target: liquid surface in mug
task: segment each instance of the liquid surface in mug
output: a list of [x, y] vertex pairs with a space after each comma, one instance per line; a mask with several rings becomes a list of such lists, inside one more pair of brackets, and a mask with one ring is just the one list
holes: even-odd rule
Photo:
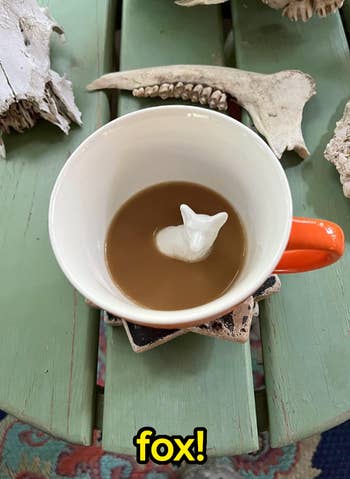
[[[133, 301], [142, 306], [158, 310], [179, 310], [203, 305], [221, 296], [232, 284], [243, 267], [246, 250], [246, 241], [245, 232], [239, 217], [230, 203], [216, 192], [202, 185], [188, 182], [169, 182], [157, 184], [139, 192], [124, 203], [113, 218], [107, 234], [105, 247], [106, 261], [111, 277], [120, 290]], [[199, 262], [193, 263], [186, 262], [163, 255], [156, 246], [155, 234], [164, 227], [183, 224], [179, 206], [183, 203], [187, 204], [197, 213], [212, 215], [224, 211], [228, 213], [228, 219], [220, 231], [209, 256]]]

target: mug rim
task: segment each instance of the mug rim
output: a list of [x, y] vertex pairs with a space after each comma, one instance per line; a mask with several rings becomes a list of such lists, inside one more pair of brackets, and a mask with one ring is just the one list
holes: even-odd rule
[[[201, 107], [189, 105], [162, 105], [160, 106], [150, 107], [128, 113], [109, 122], [99, 128], [90, 135], [78, 146], [65, 163], [57, 177], [50, 198], [48, 217], [49, 236], [52, 249], [59, 266], [71, 284], [87, 299], [103, 310], [137, 324], [166, 328], [200, 324], [217, 318], [227, 313], [254, 293], [274, 270], [286, 249], [290, 234], [292, 223], [292, 199], [289, 184], [284, 170], [280, 162], [268, 145], [260, 136], [238, 120], [218, 112]], [[133, 304], [123, 303], [116, 298], [114, 304], [108, 301], [101, 300], [95, 296], [93, 291], [88, 290], [80, 284], [79, 279], [72, 274], [64, 258], [64, 253], [57, 243], [55, 236], [55, 224], [54, 219], [56, 195], [65, 176], [71, 165], [77, 156], [88, 147], [89, 143], [115, 126], [128, 121], [135, 116], [151, 115], [158, 112], [176, 111], [181, 110], [187, 113], [204, 113], [221, 121], [226, 122], [250, 135], [253, 141], [259, 144], [269, 155], [274, 162], [282, 184], [285, 190], [288, 214], [283, 234], [279, 247], [276, 251], [269, 267], [265, 267], [255, 279], [245, 293], [235, 294], [235, 301], [229, 300], [233, 295], [229, 291], [209, 302], [192, 308], [173, 311], [145, 309], [135, 311]]]

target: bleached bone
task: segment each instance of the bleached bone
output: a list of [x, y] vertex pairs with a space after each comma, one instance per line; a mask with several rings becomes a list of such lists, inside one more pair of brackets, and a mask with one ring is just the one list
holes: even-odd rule
[[270, 7], [283, 10], [283, 15], [288, 17], [290, 20], [295, 21], [301, 20], [305, 22], [311, 18], [315, 14], [323, 18], [341, 8], [345, 0], [292, 0], [288, 1], [284, 0], [262, 0]]
[[313, 4], [312, 0], [303, 0], [301, 1], [295, 0], [287, 3], [287, 4], [283, 9], [282, 15], [288, 17], [290, 20], [295, 21], [301, 20], [304, 22], [308, 21], [313, 15]]
[[[321, 17], [324, 17], [338, 10], [343, 4], [345, 0], [261, 0], [268, 6], [275, 9], [283, 9], [283, 15], [286, 16], [293, 21], [301, 20], [305, 22], [310, 19], [313, 15], [315, 13]], [[182, 6], [190, 7], [200, 5], [208, 5], [222, 3], [228, 0], [177, 0], [175, 3]]]
[[332, 13], [333, 13], [339, 9], [343, 6], [344, 0], [314, 0], [314, 12], [323, 18]]
[[157, 233], [155, 238], [157, 247], [161, 253], [167, 256], [187, 262], [197, 262], [206, 258], [210, 253], [219, 232], [228, 219], [228, 213], [221, 212], [213, 216], [195, 213], [188, 205], [182, 204], [180, 207], [181, 214], [183, 221], [183, 225], [165, 227]]
[[[306, 158], [309, 153], [304, 141], [301, 128], [302, 117], [304, 105], [316, 92], [315, 82], [311, 76], [300, 71], [294, 70], [287, 70], [272, 74], [260, 74], [226, 67], [193, 65], [175, 65], [171, 66], [154, 67], [107, 74], [94, 81], [86, 88], [90, 91], [104, 89], [119, 89], [133, 91], [135, 96], [152, 96], [157, 91], [158, 96], [162, 91], [162, 97], [183, 98], [186, 90], [186, 98], [196, 101], [201, 104], [208, 104], [213, 108], [226, 109], [227, 95], [233, 98], [244, 108], [248, 111], [258, 131], [265, 137], [276, 156], [280, 158], [285, 150], [295, 150], [302, 158]], [[173, 85], [174, 89], [169, 89], [163, 85]]]
[[[67, 134], [70, 128], [71, 120], [81, 125], [81, 113], [75, 105], [71, 82], [50, 69], [50, 39], [53, 31], [62, 35], [63, 31], [50, 16], [47, 9], [39, 7], [36, 0], [1, 0], [0, 15], [0, 132], [8, 133], [12, 130], [20, 132], [27, 128], [33, 127], [37, 120], [41, 117], [56, 125]], [[0, 140], [0, 155], [5, 156], [5, 150], [2, 140]]]
[[346, 105], [344, 112], [343, 117], [337, 122], [333, 138], [331, 140], [328, 144], [325, 151], [325, 158], [329, 161], [334, 164], [340, 176], [340, 181], [343, 186], [344, 195], [348, 198], [350, 198], [350, 100]]

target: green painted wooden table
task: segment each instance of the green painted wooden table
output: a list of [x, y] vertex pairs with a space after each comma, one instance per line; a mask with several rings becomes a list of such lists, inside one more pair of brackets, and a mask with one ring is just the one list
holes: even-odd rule
[[[339, 13], [324, 20], [314, 19], [307, 24], [291, 23], [257, 0], [232, 0], [234, 40], [225, 44], [221, 8], [216, 6], [187, 9], [175, 6], [171, 0], [124, 0], [118, 20], [115, 0], [42, 0], [66, 31], [67, 44], [53, 43], [52, 59], [54, 68], [72, 78], [77, 102], [83, 113], [84, 127], [74, 127], [68, 138], [44, 122], [23, 135], [12, 135], [7, 141], [8, 159], [0, 163], [0, 276], [0, 408], [72, 442], [90, 444], [93, 426], [97, 423], [103, 430], [104, 449], [133, 454], [132, 437], [140, 427], [151, 425], [164, 434], [189, 434], [196, 425], [208, 427], [208, 454], [233, 454], [257, 450], [259, 430], [269, 429], [273, 446], [283, 445], [330, 427], [350, 417], [350, 383], [347, 372], [350, 355], [350, 310], [349, 251], [341, 262], [327, 270], [283, 278], [281, 293], [267, 302], [262, 313], [261, 321], [266, 383], [266, 390], [254, 393], [249, 345], [232, 344], [193, 335], [188, 335], [141, 356], [133, 353], [122, 330], [109, 328], [108, 336], [105, 391], [95, 388], [99, 313], [89, 309], [80, 296], [67, 282], [57, 266], [49, 245], [47, 229], [47, 213], [50, 192], [58, 172], [70, 154], [84, 138], [111, 118], [107, 99], [103, 93], [87, 94], [85, 86], [102, 73], [113, 70], [114, 30], [119, 19], [122, 25], [120, 64], [121, 69], [177, 63], [227, 64], [261, 72], [271, 72], [286, 68], [300, 68], [312, 74], [318, 83], [318, 95], [306, 106], [304, 124], [305, 137], [311, 150], [311, 158], [303, 162], [291, 153], [282, 158], [291, 185], [296, 215], [325, 217], [341, 224], [349, 238], [349, 206], [342, 194], [334, 168], [325, 161], [322, 153], [350, 93], [350, 70], [349, 49]], [[121, 94], [118, 103], [118, 115], [156, 103]], [[75, 20], [84, 14], [84, 28], [78, 28]], [[349, 9], [344, 10], [344, 25], [350, 24]]]

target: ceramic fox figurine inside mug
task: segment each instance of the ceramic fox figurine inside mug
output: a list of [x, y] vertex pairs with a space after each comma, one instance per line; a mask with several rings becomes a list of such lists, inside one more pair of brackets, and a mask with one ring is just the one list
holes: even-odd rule
[[210, 254], [216, 239], [222, 226], [226, 223], [228, 216], [228, 212], [220, 212], [214, 215], [196, 214], [187, 204], [182, 204], [180, 208], [183, 224], [176, 226], [168, 226], [157, 232], [156, 237], [156, 243], [157, 247], [162, 254], [187, 262], [197, 262], [206, 258]]
[[[163, 106], [141, 110], [124, 116], [99, 129], [75, 151], [64, 167], [58, 178], [52, 194], [49, 215], [49, 227], [52, 246], [59, 264], [69, 280], [86, 297], [101, 308], [135, 323], [164, 328], [183, 327], [207, 322], [223, 315], [252, 294], [273, 271], [281, 273], [303, 272], [332, 264], [342, 256], [344, 249], [344, 237], [340, 226], [325, 220], [293, 218], [291, 194], [283, 168], [270, 149], [258, 135], [240, 123], [219, 113], [192, 106]], [[179, 310], [152, 309], [132, 300], [114, 281], [107, 264], [105, 252], [106, 238], [113, 218], [126, 225], [130, 219], [122, 213], [131, 209], [138, 195], [144, 195], [144, 228], [150, 212], [164, 211], [157, 227], [147, 239], [150, 248], [156, 249], [156, 235], [167, 227], [181, 226], [180, 203], [186, 203], [194, 212], [212, 216], [231, 208], [226, 222], [218, 233], [211, 254], [203, 254], [203, 260], [191, 263], [164, 256], [165, 260], [199, 268], [197, 278], [204, 280], [200, 268], [211, 261], [213, 256], [224, 266], [227, 262], [220, 251], [228, 251], [228, 239], [233, 231], [244, 231], [242, 262], [238, 274], [222, 293], [204, 304]], [[207, 203], [216, 205], [201, 212], [197, 193], [189, 198], [177, 199], [172, 211], [173, 218], [166, 220], [164, 201], [154, 201], [146, 193], [160, 184], [159, 190], [174, 183], [198, 186], [213, 195]], [[154, 295], [161, 290], [168, 278], [155, 276], [156, 280], [152, 282]], [[137, 240], [137, 233], [129, 228], [124, 239], [130, 243]], [[132, 266], [133, 258], [124, 253], [119, 260]], [[229, 223], [235, 212], [242, 228]], [[146, 268], [150, 278], [155, 263], [151, 261]], [[217, 225], [225, 221], [222, 215]]]

